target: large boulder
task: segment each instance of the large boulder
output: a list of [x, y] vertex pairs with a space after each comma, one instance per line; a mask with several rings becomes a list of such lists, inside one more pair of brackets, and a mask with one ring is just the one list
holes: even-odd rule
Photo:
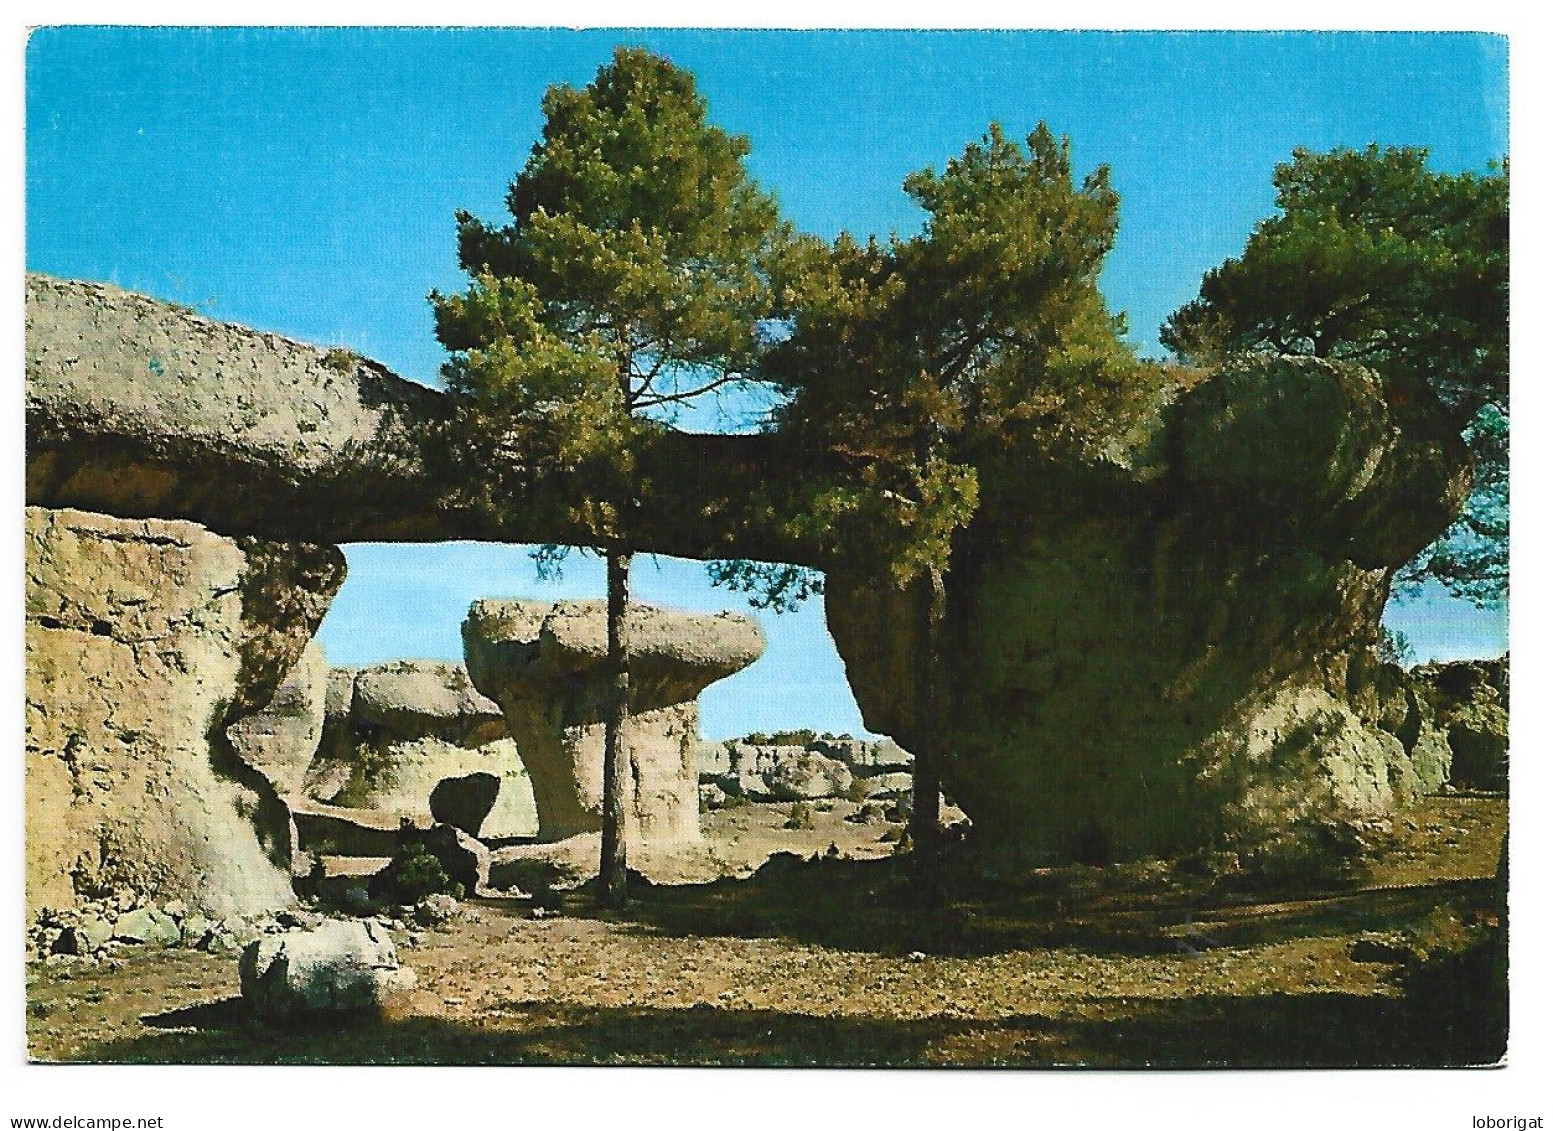
[[[463, 625], [466, 661], [474, 685], [501, 705], [509, 730], [521, 749], [533, 783], [541, 840], [552, 841], [601, 828], [604, 711], [607, 693], [605, 604], [600, 601], [539, 602], [486, 600], [474, 603]], [[631, 717], [625, 730], [630, 762], [626, 836], [638, 844], [684, 843], [699, 839], [696, 695], [710, 683], [737, 672], [757, 659], [765, 645], [754, 621], [731, 613], [693, 614], [633, 605], [627, 614]]]
[[322, 737], [329, 668], [326, 657], [316, 642], [310, 642], [271, 699], [260, 711], [242, 718], [227, 728], [227, 738], [240, 759], [264, 775], [283, 798], [299, 794]]
[[343, 559], [336, 549], [223, 538], [189, 522], [118, 519], [96, 514], [28, 508], [26, 516], [26, 879], [28, 908], [69, 907], [120, 890], [146, 905], [176, 899], [213, 916], [257, 913], [289, 904], [290, 824], [271, 784], [236, 757], [223, 734], [236, 717], [263, 707], [301, 655], [345, 573]]
[[416, 979], [413, 971], [399, 964], [393, 941], [385, 927], [373, 920], [328, 920], [317, 927], [261, 937], [244, 948], [239, 961], [240, 992], [257, 1014], [279, 1017], [378, 1009], [393, 997], [413, 989]]
[[[473, 835], [498, 838], [534, 835], [538, 829], [532, 784], [500, 708], [475, 689], [461, 663], [408, 659], [332, 673], [328, 684], [324, 741], [308, 774], [307, 791], [312, 798], [343, 806], [449, 820]], [[482, 812], [477, 812], [477, 798], [491, 792]]]

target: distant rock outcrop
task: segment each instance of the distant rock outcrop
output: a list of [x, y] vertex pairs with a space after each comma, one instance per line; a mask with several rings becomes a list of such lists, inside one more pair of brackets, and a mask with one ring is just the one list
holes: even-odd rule
[[[585, 544], [588, 536], [575, 522], [576, 497], [562, 497], [563, 482], [513, 504], [502, 518], [457, 504], [463, 487], [446, 468], [426, 466], [422, 442], [448, 416], [447, 396], [344, 349], [330, 349], [202, 316], [192, 310], [105, 284], [30, 274], [26, 277], [26, 491], [29, 504], [83, 509], [129, 517], [183, 518], [220, 533], [312, 542], [480, 540]], [[759, 489], [792, 454], [771, 437], [675, 434], [643, 460], [639, 487], [645, 551], [721, 557], [735, 529], [743, 552], [768, 560], [794, 560], [795, 546], [762, 518]]]
[[[934, 733], [922, 717], [920, 594], [897, 590], [872, 564], [804, 542], [787, 519], [810, 464], [828, 457], [768, 436], [667, 436], [639, 464], [639, 549], [692, 556], [796, 562], [825, 568], [828, 622], [869, 729], [939, 758], [944, 784], [992, 852], [1020, 861], [1120, 859], [1304, 835], [1367, 821], [1416, 795], [1437, 778], [1443, 749], [1394, 697], [1378, 697], [1370, 649], [1395, 569], [1447, 528], [1471, 486], [1466, 448], [1439, 416], [1351, 363], [1254, 355], [1203, 372], [1140, 368], [1151, 408], [1090, 447], [1066, 443], [1060, 424], [978, 467], [980, 507], [947, 572], [949, 623], [937, 667], [942, 701], [954, 704], [953, 734]], [[27, 498], [31, 504], [194, 520], [224, 534], [313, 541], [482, 539], [582, 543], [567, 480], [536, 489], [497, 518], [458, 503], [470, 485], [441, 481], [416, 442], [446, 414], [447, 399], [353, 356], [222, 323], [105, 285], [27, 278]], [[596, 826], [592, 771], [571, 772], [561, 752], [593, 726], [599, 644], [551, 684], [559, 704], [548, 718], [527, 690], [501, 702], [527, 760], [556, 767], [537, 808], [556, 836]], [[648, 780], [677, 782], [657, 801], [638, 795], [636, 812], [653, 836], [689, 833], [695, 790], [692, 758], [684, 769], [649, 768]], [[1494, 750], [1464, 755], [1474, 733], [1493, 735], [1499, 716], [1485, 707], [1480, 720], [1446, 729], [1460, 772], [1494, 781]], [[668, 753], [687, 733], [686, 716], [661, 705], [660, 733], [638, 743]], [[566, 648], [519, 641], [526, 629], [500, 638], [514, 655], [565, 658]], [[288, 640], [304, 619], [277, 607], [270, 620]], [[563, 671], [548, 658], [533, 671]]]
[[[813, 800], [825, 798], [873, 799], [899, 796], [911, 792], [913, 757], [891, 740], [870, 740], [817, 736], [805, 742], [733, 740], [698, 744], [698, 764], [705, 798], [739, 797], [758, 802]], [[751, 736], [758, 739], [784, 736]]]
[[188, 522], [120, 519], [77, 511], [28, 508], [26, 535], [27, 908], [70, 907], [115, 891], [129, 892], [138, 904], [177, 900], [218, 917], [274, 909], [291, 903], [289, 823], [272, 785], [237, 757], [223, 735], [234, 718], [263, 706], [302, 653], [344, 575], [344, 560], [335, 548], [226, 539]]
[[[552, 841], [599, 829], [601, 820], [605, 643], [605, 610], [603, 601], [541, 602], [485, 600], [474, 603], [463, 625], [466, 661], [474, 685], [498, 703], [522, 752], [533, 783], [541, 840]], [[696, 745], [698, 715], [695, 698], [707, 685], [753, 664], [765, 645], [755, 622], [739, 615], [682, 613], [636, 605], [628, 613], [632, 716], [627, 728], [631, 788], [627, 803], [627, 837], [638, 843], [690, 842], [699, 839]]]

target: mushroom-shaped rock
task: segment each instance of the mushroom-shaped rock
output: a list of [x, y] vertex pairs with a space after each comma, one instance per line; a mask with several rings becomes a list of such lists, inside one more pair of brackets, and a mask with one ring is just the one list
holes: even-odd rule
[[[318, 758], [309, 770], [307, 791], [315, 798], [345, 806], [423, 817], [433, 816], [438, 795], [458, 812], [457, 824], [471, 834], [489, 837], [532, 836], [538, 827], [528, 773], [498, 705], [476, 690], [463, 666], [452, 661], [403, 660], [355, 670], [338, 669], [330, 676], [325, 735]], [[480, 814], [470, 802], [483, 789], [463, 790], [448, 785], [473, 778], [498, 786]]]
[[[474, 685], [499, 703], [533, 780], [540, 840], [556, 840], [601, 828], [603, 724], [608, 689], [605, 603], [601, 601], [538, 602], [486, 600], [474, 603], [463, 625], [466, 661]], [[641, 845], [699, 840], [696, 696], [707, 686], [752, 664], [765, 648], [759, 628], [751, 619], [731, 613], [699, 614], [633, 605], [627, 613], [628, 654], [631, 672], [631, 715], [624, 734], [630, 753], [630, 792], [627, 798], [627, 838]]]

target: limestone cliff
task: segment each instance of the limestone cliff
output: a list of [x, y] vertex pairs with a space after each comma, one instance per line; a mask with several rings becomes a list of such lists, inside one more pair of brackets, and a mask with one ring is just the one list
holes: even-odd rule
[[28, 508], [26, 535], [26, 689], [27, 901], [29, 909], [75, 906], [80, 900], [125, 890], [144, 903], [177, 899], [210, 914], [254, 913], [291, 902], [289, 823], [270, 783], [239, 760], [224, 738], [226, 725], [264, 704], [303, 650], [345, 572], [342, 556], [332, 547], [233, 541], [188, 522], [120, 519], [77, 511]]

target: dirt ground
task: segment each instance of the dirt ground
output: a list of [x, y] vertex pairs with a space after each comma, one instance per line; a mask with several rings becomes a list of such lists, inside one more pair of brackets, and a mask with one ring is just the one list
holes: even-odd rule
[[123, 951], [107, 962], [28, 965], [29, 1050], [42, 1061], [278, 1063], [1246, 1066], [1429, 1065], [1495, 1062], [1504, 1051], [1502, 883], [1496, 876], [1508, 809], [1502, 796], [1436, 797], [1396, 819], [1394, 832], [1344, 878], [1267, 889], [1169, 864], [1049, 869], [994, 881], [949, 854], [933, 896], [920, 896], [908, 856], [894, 854], [899, 824], [847, 822], [858, 806], [842, 802], [796, 829], [786, 807], [751, 805], [710, 815], [708, 845], [668, 860], [646, 861], [630, 908], [615, 915], [598, 910], [584, 891], [566, 896], [559, 911], [538, 916], [525, 900], [468, 900], [457, 919], [438, 929], [397, 932], [401, 960], [418, 972], [419, 988], [384, 1013], [287, 1026], [250, 1017], [238, 995], [237, 958], [184, 949]]

